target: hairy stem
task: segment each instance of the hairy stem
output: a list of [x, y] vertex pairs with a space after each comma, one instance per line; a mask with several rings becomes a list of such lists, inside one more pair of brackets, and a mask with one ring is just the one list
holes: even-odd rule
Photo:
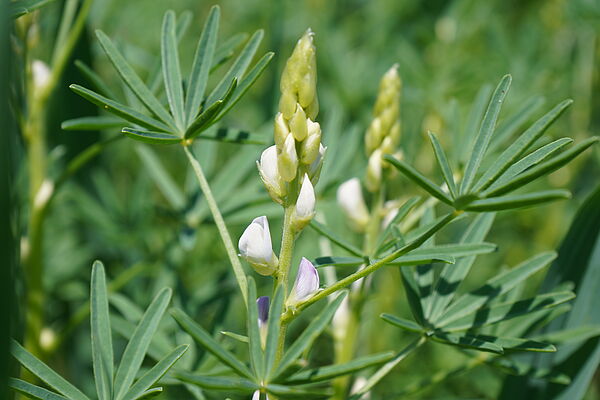
[[194, 171], [202, 191], [205, 197], [227, 253], [244, 300], [244, 304], [248, 305], [247, 292], [247, 279], [234, 246], [232, 240], [211, 189], [199, 162], [193, 155], [187, 146], [184, 146], [183, 149]]

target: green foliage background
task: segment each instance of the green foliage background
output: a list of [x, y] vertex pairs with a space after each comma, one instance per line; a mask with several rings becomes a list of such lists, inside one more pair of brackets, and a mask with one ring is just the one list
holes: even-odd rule
[[[518, 109], [538, 107], [526, 122], [531, 122], [561, 99], [574, 98], [574, 105], [549, 129], [548, 137], [570, 136], [580, 141], [600, 131], [600, 3], [593, 0], [389, 1], [292, 1], [222, 0], [221, 38], [263, 28], [266, 35], [259, 52], [275, 51], [275, 56], [268, 69], [221, 125], [257, 133], [269, 140], [279, 95], [279, 74], [298, 37], [310, 26], [316, 34], [323, 143], [338, 135], [338, 153], [360, 140], [370, 120], [380, 75], [397, 62], [403, 83], [401, 108], [402, 146], [406, 159], [426, 175], [441, 181], [426, 135], [427, 129], [435, 132], [451, 155], [459, 134], [467, 129], [469, 109], [482, 85], [495, 84], [504, 73], [512, 73], [514, 83], [500, 118], [500, 126]], [[46, 228], [46, 320], [55, 337], [48, 350], [49, 363], [85, 390], [93, 390], [88, 327], [85, 311], [92, 260], [103, 260], [110, 283], [135, 273], [119, 290], [143, 310], [155, 295], [165, 285], [174, 288], [174, 305], [186, 307], [206, 329], [244, 332], [244, 309], [219, 238], [179, 149], [161, 148], [160, 162], [185, 195], [181, 209], [161, 189], [150, 151], [155, 149], [132, 141], [118, 141], [77, 174], [54, 199]], [[535, 186], [571, 189], [574, 199], [528, 210], [500, 214], [487, 240], [499, 244], [499, 252], [479, 258], [464, 289], [475, 287], [507, 265], [513, 266], [539, 252], [558, 248], [580, 203], [598, 183], [600, 154], [597, 148]], [[86, 33], [76, 48], [75, 57], [89, 64], [113, 86], [121, 84], [91, 32], [99, 27], [119, 44], [129, 60], [144, 75], [160, 53], [160, 25], [165, 10], [193, 11], [192, 23], [179, 48], [183, 66], [191, 65], [197, 38], [212, 3], [194, 0], [95, 0]], [[260, 192], [260, 183], [254, 163], [265, 146], [222, 144], [200, 141], [196, 148], [212, 183], [220, 182], [226, 200], [233, 196], [250, 196]], [[409, 339], [377, 317], [382, 312], [409, 315], [397, 269], [377, 271], [375, 296], [368, 300], [363, 317], [365, 328], [358, 347], [364, 354], [403, 347]], [[97, 110], [66, 89], [69, 83], [86, 83], [76, 68], [69, 66], [51, 103], [49, 141], [60, 148], [52, 153], [65, 162], [96, 139], [118, 135], [118, 131], [94, 132], [66, 132], [59, 129], [62, 120], [95, 114]], [[375, 389], [372, 398], [390, 398], [416, 388], [422, 380], [464, 364], [466, 357], [453, 348], [429, 344], [402, 364]], [[473, 368], [413, 394], [411, 398], [496, 398], [505, 377], [497, 371], [484, 366]], [[327, 224], [354, 241], [335, 202], [336, 183], [364, 173], [366, 159], [359, 148], [350, 169], [338, 172], [327, 186], [317, 185], [318, 211], [327, 215]], [[266, 214], [272, 220], [272, 232], [280, 232], [280, 209], [260, 198], [249, 207], [224, 213], [234, 241], [253, 217]], [[45, 7], [39, 17], [42, 33], [39, 58], [46, 58], [60, 13], [61, 1]], [[322, 255], [316, 232], [309, 230], [302, 237], [295, 254], [313, 258]], [[316, 362], [330, 363], [331, 341], [322, 336], [312, 353]], [[396, 178], [395, 194], [402, 197], [422, 193], [404, 178]], [[600, 382], [597, 375], [585, 398], [600, 399]], [[315, 311], [311, 311], [291, 328], [291, 337], [300, 332]], [[465, 226], [459, 223], [441, 235], [454, 239]], [[536, 273], [525, 290], [533, 292], [544, 276]], [[184, 398], [180, 388], [168, 388], [165, 398]], [[122, 338], [115, 338], [115, 348], [126, 343]], [[324, 171], [336, 167], [326, 160]]]

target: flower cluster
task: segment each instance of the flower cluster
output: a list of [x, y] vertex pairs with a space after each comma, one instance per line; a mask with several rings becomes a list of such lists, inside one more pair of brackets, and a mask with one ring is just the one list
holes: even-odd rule
[[387, 154], [392, 154], [395, 150], [398, 144], [400, 136], [400, 128], [399, 113], [401, 82], [398, 72], [398, 68], [395, 64], [385, 73], [380, 82], [379, 91], [373, 112], [374, 117], [365, 135], [365, 148], [368, 159], [368, 164], [366, 182], [367, 189], [372, 192], [376, 192], [380, 188], [382, 177], [382, 157]]

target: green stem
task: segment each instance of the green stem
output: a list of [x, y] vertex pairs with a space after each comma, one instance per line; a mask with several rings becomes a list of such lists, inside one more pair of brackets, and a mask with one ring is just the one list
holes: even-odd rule
[[208, 182], [206, 178], [199, 162], [192, 154], [187, 146], [184, 146], [183, 149], [194, 171], [199, 183], [201, 189], [205, 197], [215, 223], [217, 227], [231, 264], [245, 304], [248, 305], [247, 292], [247, 279], [233, 244], [232, 240]]
[[412, 242], [406, 245], [385, 257], [350, 275], [342, 279], [331, 286], [319, 292], [303, 303], [299, 304], [296, 308], [295, 312], [286, 312], [282, 318], [282, 322], [288, 322], [298, 315], [301, 310], [339, 290], [364, 277], [374, 272], [399, 257], [417, 248], [421, 245], [434, 234], [464, 211], [456, 210], [448, 215], [434, 226]]

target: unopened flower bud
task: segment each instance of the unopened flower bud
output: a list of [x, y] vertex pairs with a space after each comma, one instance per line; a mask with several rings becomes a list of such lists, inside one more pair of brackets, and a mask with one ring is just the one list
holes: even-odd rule
[[367, 188], [370, 192], [374, 192], [378, 190], [380, 186], [381, 182], [382, 172], [382, 153], [381, 149], [376, 149], [371, 155], [368, 161], [367, 171], [365, 184]]
[[385, 154], [389, 154], [393, 153], [395, 147], [392, 139], [390, 136], [386, 136], [383, 140], [380, 146], [381, 151]]
[[31, 71], [32, 75], [33, 83], [35, 90], [40, 90], [44, 88], [48, 83], [50, 79], [51, 72], [47, 64], [40, 60], [34, 60], [31, 65]]
[[267, 325], [269, 314], [269, 296], [262, 296], [257, 299], [258, 315], [258, 324], [260, 335], [261, 345], [264, 349], [266, 343], [267, 333], [267, 329], [268, 331]]
[[317, 271], [313, 264], [307, 259], [303, 257], [301, 260], [295, 282], [292, 290], [286, 302], [287, 306], [293, 306], [308, 299], [318, 291], [319, 287], [319, 276]]
[[295, 113], [290, 120], [290, 129], [296, 141], [300, 142], [304, 140], [308, 134], [307, 121], [306, 115], [303, 108], [297, 103]]
[[301, 160], [303, 164], [310, 164], [318, 157], [320, 148], [321, 138], [321, 131], [320, 124], [316, 122], [312, 122], [311, 119], [307, 120], [308, 126], [308, 136], [302, 143], [302, 148]]
[[277, 150], [275, 144], [266, 149], [262, 152], [260, 162], [257, 162], [259, 173], [264, 184], [273, 200], [279, 203], [283, 202], [283, 198], [286, 194], [286, 187], [278, 171], [278, 163]]
[[337, 191], [337, 201], [348, 219], [352, 229], [358, 232], [364, 232], [369, 220], [369, 213], [363, 198], [360, 182], [358, 178], [353, 178], [340, 185]]
[[313, 186], [307, 174], [305, 174], [303, 180], [296, 204], [295, 211], [295, 228], [299, 230], [305, 227], [315, 215], [315, 208], [316, 200]]
[[319, 142], [319, 151], [314, 161], [310, 164], [309, 169], [309, 177], [314, 184], [316, 185], [319, 179], [327, 147], [325, 147]]
[[296, 150], [294, 137], [289, 134], [284, 143], [282, 151], [278, 156], [278, 167], [279, 173], [283, 180], [287, 182], [291, 182], [296, 176], [298, 165], [298, 160]]
[[262, 216], [254, 219], [250, 225], [245, 230], [239, 240], [238, 246], [241, 256], [248, 261], [258, 274], [267, 276], [273, 274], [276, 270], [278, 265], [278, 261], [273, 251], [268, 221], [266, 216]]
[[374, 118], [369, 126], [365, 135], [365, 146], [367, 154], [368, 155], [372, 154], [373, 151], [378, 148], [381, 143], [383, 136], [382, 124], [380, 118]]
[[286, 139], [290, 132], [288, 125], [284, 118], [283, 114], [280, 112], [275, 116], [274, 131], [274, 137], [275, 143], [278, 149], [282, 149]]
[[283, 116], [287, 120], [291, 119], [295, 111], [297, 102], [296, 97], [291, 91], [283, 92], [279, 104], [279, 109]]

